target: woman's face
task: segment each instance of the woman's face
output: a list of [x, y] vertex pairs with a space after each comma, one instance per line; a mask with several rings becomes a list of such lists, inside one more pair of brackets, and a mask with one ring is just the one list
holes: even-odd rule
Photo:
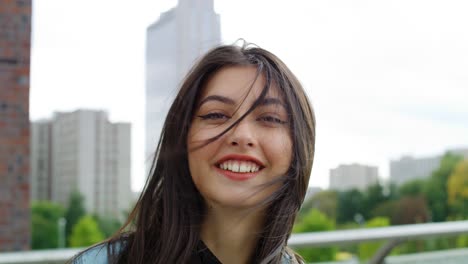
[[281, 182], [267, 187], [261, 185], [284, 175], [290, 166], [292, 157], [292, 143], [289, 125], [289, 119], [284, 101], [275, 85], [271, 86], [265, 100], [248, 115], [237, 125], [215, 141], [203, 146], [207, 140], [218, 135], [245, 113], [259, 96], [265, 84], [264, 76], [259, 76], [255, 82], [256, 68], [239, 66], [225, 68], [216, 73], [207, 83], [200, 97], [196, 111], [187, 137], [189, 167], [193, 181], [209, 206], [244, 208], [252, 206], [257, 204], [270, 195], [280, 186]]

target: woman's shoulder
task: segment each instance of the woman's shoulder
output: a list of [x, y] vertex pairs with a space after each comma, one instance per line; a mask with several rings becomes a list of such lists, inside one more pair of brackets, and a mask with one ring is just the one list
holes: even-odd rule
[[[111, 245], [107, 242], [99, 244], [85, 250], [74, 257], [71, 262], [73, 264], [105, 264], [109, 263], [109, 258], [108, 260], [109, 255], [117, 255], [121, 252], [122, 248], [122, 242], [116, 242]], [[108, 254], [110, 248], [111, 250], [111, 254]]]

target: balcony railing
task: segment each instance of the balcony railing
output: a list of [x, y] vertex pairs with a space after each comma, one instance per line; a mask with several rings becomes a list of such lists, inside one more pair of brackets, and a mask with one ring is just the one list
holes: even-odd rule
[[307, 233], [297, 234], [293, 234], [288, 242], [291, 247], [318, 247], [330, 245], [335, 245], [373, 241], [380, 240], [412, 240], [420, 238], [424, 238], [456, 235], [465, 233], [468, 234], [468, 221], [455, 221], [453, 222], [415, 224], [376, 228], [357, 229]]
[[[389, 241], [377, 254], [369, 263], [383, 263], [383, 259], [392, 250], [393, 246], [403, 241], [425, 238], [468, 234], [468, 221], [454, 221], [456, 222], [433, 223], [406, 225], [377, 228], [373, 228], [319, 232], [297, 234], [293, 234], [288, 242], [291, 247], [318, 247], [383, 240]], [[58, 249], [56, 250], [43, 250], [20, 252], [0, 253], [0, 264], [48, 264], [63, 263], [77, 253], [83, 249]], [[406, 259], [413, 261], [419, 258], [422, 260], [431, 256], [431, 254], [437, 254], [437, 256], [444, 256], [443, 259], [447, 259], [451, 254], [455, 257], [468, 257], [468, 250], [456, 250], [454, 251], [443, 251], [446, 253], [431, 253], [415, 254], [411, 256], [406, 256], [388, 257], [389, 263], [414, 263], [412, 262], [400, 262]], [[424, 264], [435, 263], [425, 259]]]

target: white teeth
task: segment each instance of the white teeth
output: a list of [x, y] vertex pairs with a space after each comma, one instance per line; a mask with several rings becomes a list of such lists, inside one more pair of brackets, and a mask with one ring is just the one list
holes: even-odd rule
[[251, 172], [257, 172], [259, 169], [259, 167], [257, 166], [255, 166], [251, 168]]
[[239, 172], [239, 163], [238, 162], [234, 162], [233, 166], [232, 167], [232, 171], [235, 172]]
[[249, 163], [246, 163], [245, 170], [246, 168], [246, 172], [251, 172], [252, 165], [249, 161]]
[[248, 172], [247, 168], [247, 164], [243, 163], [241, 163], [239, 169], [239, 171], [243, 173]]
[[259, 171], [260, 167], [256, 164], [252, 162], [245, 161], [241, 161], [229, 160], [219, 164], [219, 168], [230, 171], [244, 173], [255, 172]]

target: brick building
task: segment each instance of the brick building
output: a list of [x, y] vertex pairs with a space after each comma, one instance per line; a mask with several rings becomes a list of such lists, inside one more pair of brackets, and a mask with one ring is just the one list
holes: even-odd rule
[[29, 140], [30, 135], [29, 124], [29, 83], [30, 61], [31, 13], [31, 0], [0, 0], [0, 251], [16, 251], [29, 249], [30, 233], [29, 192]]

